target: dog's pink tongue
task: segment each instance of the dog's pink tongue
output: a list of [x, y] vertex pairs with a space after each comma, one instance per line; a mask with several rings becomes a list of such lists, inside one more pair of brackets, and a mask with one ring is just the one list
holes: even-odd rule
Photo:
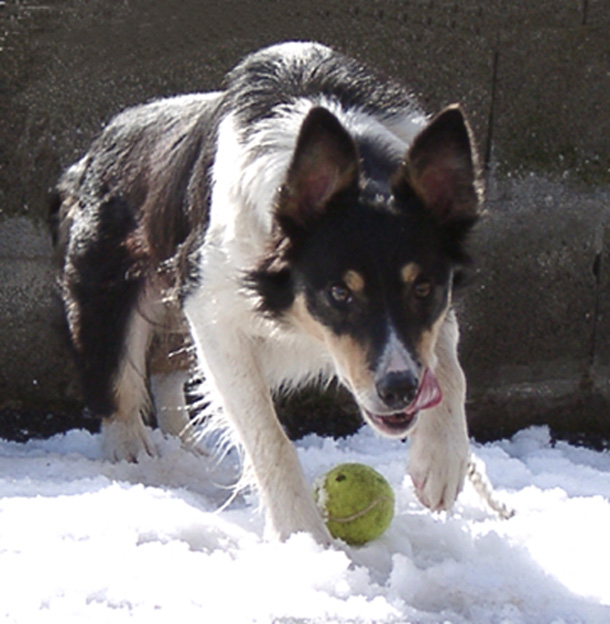
[[405, 410], [409, 413], [414, 414], [419, 411], [433, 407], [439, 404], [442, 399], [442, 392], [439, 384], [436, 378], [429, 368], [426, 368], [419, 387], [418, 393], [412, 404]]

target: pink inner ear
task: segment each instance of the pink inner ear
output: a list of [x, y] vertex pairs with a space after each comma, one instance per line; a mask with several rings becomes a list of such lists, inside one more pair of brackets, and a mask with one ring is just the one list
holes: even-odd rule
[[437, 217], [442, 220], [450, 216], [453, 195], [455, 191], [454, 176], [449, 168], [429, 167], [420, 177], [419, 184], [426, 202], [434, 211]]
[[301, 191], [302, 207], [311, 211], [315, 211], [319, 207], [325, 203], [332, 195], [337, 186], [339, 177], [336, 171], [330, 168], [310, 173], [305, 179], [301, 181]]

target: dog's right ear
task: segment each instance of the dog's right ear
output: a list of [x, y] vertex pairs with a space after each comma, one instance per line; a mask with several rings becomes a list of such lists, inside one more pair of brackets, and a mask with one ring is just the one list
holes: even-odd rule
[[443, 110], [415, 138], [395, 181], [397, 188], [404, 182], [417, 193], [433, 216], [443, 225], [459, 222], [463, 223], [476, 221], [479, 214], [481, 199], [481, 184], [475, 149], [471, 131], [459, 105], [452, 105]]
[[352, 138], [334, 115], [322, 107], [314, 107], [302, 123], [289, 169], [280, 193], [276, 213], [278, 221], [286, 233], [302, 229], [322, 215], [332, 199], [342, 192], [357, 191], [360, 171], [358, 151]]

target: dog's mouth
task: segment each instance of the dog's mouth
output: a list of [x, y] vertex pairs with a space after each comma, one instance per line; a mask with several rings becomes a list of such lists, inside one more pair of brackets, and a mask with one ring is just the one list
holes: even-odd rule
[[442, 392], [439, 384], [436, 378], [429, 368], [425, 368], [416, 396], [408, 407], [402, 411], [386, 414], [374, 414], [365, 409], [365, 414], [373, 427], [386, 436], [395, 437], [405, 437], [415, 424], [419, 413], [423, 410], [431, 408], [439, 404], [442, 399]]

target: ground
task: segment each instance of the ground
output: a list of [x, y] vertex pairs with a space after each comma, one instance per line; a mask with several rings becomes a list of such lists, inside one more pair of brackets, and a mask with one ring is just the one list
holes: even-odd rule
[[610, 454], [551, 441], [548, 427], [530, 428], [509, 439], [472, 447], [496, 489], [496, 495], [518, 512], [506, 522], [494, 515], [468, 485], [450, 514], [432, 514], [418, 504], [405, 470], [409, 445], [376, 437], [367, 427], [339, 441], [310, 434], [296, 444], [309, 482], [340, 461], [359, 461], [373, 466], [389, 480], [396, 494], [396, 515], [386, 534], [365, 547], [323, 549], [302, 533], [281, 544], [265, 539], [264, 524], [253, 492], [227, 503], [236, 474], [236, 457], [231, 453], [222, 461], [186, 450], [175, 440], [153, 432], [161, 456], [134, 464], [105, 462], [101, 457], [100, 436], [81, 429], [26, 443], [0, 441], [0, 619], [9, 622], [163, 622], [172, 621], [289, 622], [546, 623], [586, 622], [594, 624], [610, 622], [610, 542], [606, 539], [610, 518]]

